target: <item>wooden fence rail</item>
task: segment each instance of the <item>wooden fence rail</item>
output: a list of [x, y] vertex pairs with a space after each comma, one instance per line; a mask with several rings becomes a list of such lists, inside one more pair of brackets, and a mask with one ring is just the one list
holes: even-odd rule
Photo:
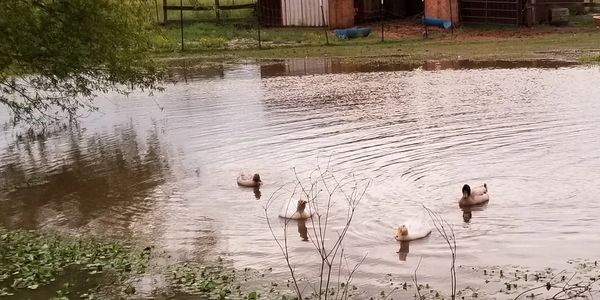
[[253, 9], [255, 9], [255, 3], [242, 4], [232, 5], [220, 5], [218, 0], [214, 0], [215, 4], [208, 6], [176, 5], [168, 5], [167, 0], [163, 0], [163, 24], [168, 22], [168, 10], [175, 11], [215, 11], [216, 21], [220, 23], [220, 11], [225, 10]]

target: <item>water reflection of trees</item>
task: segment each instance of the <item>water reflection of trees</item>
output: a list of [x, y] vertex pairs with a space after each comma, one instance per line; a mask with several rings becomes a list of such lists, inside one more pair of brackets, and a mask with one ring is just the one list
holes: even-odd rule
[[163, 183], [169, 167], [160, 145], [159, 136], [156, 128], [150, 130], [143, 142], [140, 138], [133, 124], [115, 128], [113, 133], [87, 135], [84, 130], [73, 128], [59, 134], [45, 138], [27, 138], [16, 140], [8, 146], [5, 154], [0, 161], [0, 175], [2, 179], [0, 187], [0, 222], [12, 227], [31, 228], [40, 227], [52, 220], [70, 228], [79, 228], [100, 217], [108, 216], [124, 228], [130, 223], [133, 216], [149, 211], [153, 204], [151, 196], [155, 188]]
[[261, 65], [261, 78], [285, 76], [315, 75], [332, 74], [357, 73], [378, 72], [401, 71], [409, 71], [421, 66], [416, 63], [409, 63], [402, 61], [381, 61], [370, 59], [355, 61], [345, 60], [333, 58], [321, 57], [308, 57], [304, 58], [291, 58], [283, 60], [274, 61], [267, 63]]
[[184, 81], [200, 79], [212, 79], [216, 78], [223, 79], [225, 75], [225, 68], [223, 63], [207, 64], [203, 64], [199, 62], [195, 61], [186, 61], [185, 64], [170, 63], [170, 67], [166, 72], [167, 78], [168, 78], [174, 81]]
[[572, 66], [576, 63], [551, 60], [497, 60], [477, 61], [465, 59], [441, 60], [431, 60], [420, 62], [412, 62], [404, 60], [393, 59], [379, 60], [372, 58], [361, 60], [346, 60], [334, 58], [322, 57], [308, 57], [304, 58], [292, 58], [281, 60], [276, 60], [269, 63], [265, 63], [260, 66], [261, 78], [265, 78], [285, 76], [319, 75], [328, 74], [368, 73], [373, 72], [386, 72], [411, 71], [420, 68], [427, 71], [442, 70], [475, 69], [500, 68], [504, 69], [517, 68], [552, 68]]

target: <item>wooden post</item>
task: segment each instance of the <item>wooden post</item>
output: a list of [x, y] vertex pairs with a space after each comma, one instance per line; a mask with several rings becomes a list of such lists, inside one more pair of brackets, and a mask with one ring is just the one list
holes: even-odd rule
[[220, 23], [220, 4], [219, 0], [215, 0], [215, 6], [216, 22], [219, 23]]
[[167, 0], [163, 0], [163, 24], [166, 24], [167, 22], [167, 10], [166, 8], [167, 4]]

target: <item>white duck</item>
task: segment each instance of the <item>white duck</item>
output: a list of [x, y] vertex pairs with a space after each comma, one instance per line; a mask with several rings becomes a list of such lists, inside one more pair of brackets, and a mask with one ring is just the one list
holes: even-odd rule
[[279, 215], [279, 217], [288, 219], [301, 220], [310, 218], [313, 214], [311, 209], [306, 207], [308, 202], [305, 200], [302, 199], [298, 200], [296, 205], [293, 205], [293, 201], [288, 202], [288, 204], [284, 207], [282, 212]]
[[399, 241], [410, 241], [424, 238], [428, 236], [432, 231], [431, 227], [428, 226], [427, 222], [423, 221], [419, 222], [412, 221], [405, 224], [401, 224], [397, 229], [396, 240]]
[[459, 206], [463, 207], [464, 206], [469, 206], [478, 205], [489, 201], [489, 196], [487, 193], [487, 186], [484, 182], [483, 186], [474, 187], [473, 189], [467, 184], [464, 185], [462, 189], [462, 196], [459, 201]]
[[258, 187], [262, 185], [262, 182], [260, 177], [259, 174], [250, 174], [242, 173], [237, 179], [237, 184], [241, 186], [250, 187]]

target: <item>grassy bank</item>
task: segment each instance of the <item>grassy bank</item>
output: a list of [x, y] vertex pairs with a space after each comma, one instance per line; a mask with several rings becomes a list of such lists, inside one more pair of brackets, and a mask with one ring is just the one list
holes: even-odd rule
[[157, 53], [157, 57], [168, 59], [202, 58], [211, 59], [241, 59], [245, 58], [260, 59], [278, 59], [294, 57], [315, 57], [319, 56], [342, 57], [394, 57], [409, 61], [429, 59], [526, 59], [530, 58], [581, 59], [596, 57], [599, 51], [600, 32], [573, 34], [553, 34], [525, 39], [511, 38], [499, 41], [464, 41], [449, 39], [423, 40], [415, 39], [378, 43], [360, 43], [328, 45], [313, 45], [260, 49], [250, 49], [207, 51], [202, 50], [171, 53]]
[[421, 36], [422, 28], [417, 21], [408, 21], [385, 23], [385, 41], [381, 42], [381, 33], [376, 25], [370, 26], [375, 30], [369, 37], [349, 40], [340, 39], [334, 36], [333, 31], [327, 31], [329, 44], [326, 44], [324, 29], [304, 28], [261, 28], [262, 49], [258, 49], [258, 33], [256, 25], [244, 23], [234, 24], [186, 23], [184, 27], [184, 51], [181, 50], [181, 31], [177, 24], [172, 24], [159, 28], [155, 40], [155, 56], [166, 61], [196, 59], [202, 60], [275, 59], [323, 56], [345, 58], [361, 57], [365, 58], [384, 57], [407, 62], [435, 59], [471, 59], [476, 60], [499, 59], [552, 59], [596, 61], [600, 58], [600, 29], [596, 28], [590, 15], [573, 16], [569, 27], [538, 26], [533, 28], [486, 26], [464, 26], [452, 32], [439, 30], [432, 30], [426, 39]]

